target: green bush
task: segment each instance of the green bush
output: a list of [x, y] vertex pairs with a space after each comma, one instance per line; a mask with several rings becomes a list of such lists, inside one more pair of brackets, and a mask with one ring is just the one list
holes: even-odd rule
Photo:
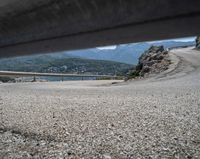
[[110, 77], [97, 77], [96, 81], [97, 80], [112, 80], [112, 78]]
[[12, 81], [10, 82], [15, 82], [15, 79], [8, 77], [0, 77], [0, 81], [4, 83], [6, 83]]
[[134, 71], [130, 73], [127, 77], [128, 80], [131, 79], [135, 78], [140, 76], [140, 71]]

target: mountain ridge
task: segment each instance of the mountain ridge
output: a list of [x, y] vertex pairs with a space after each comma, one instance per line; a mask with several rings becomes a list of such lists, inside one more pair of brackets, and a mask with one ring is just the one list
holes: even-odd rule
[[138, 60], [138, 59], [142, 54], [142, 53], [153, 45], [156, 46], [160, 46], [162, 45], [166, 48], [176, 47], [185, 46], [195, 45], [195, 42], [191, 41], [192, 42], [188, 42], [168, 41], [164, 41], [162, 42], [155, 42], [147, 43], [149, 42], [139, 43], [129, 44], [119, 45], [113, 50], [102, 50], [95, 48], [87, 49], [83, 50], [71, 51], [64, 52], [63, 55], [72, 56], [76, 56], [89, 59], [105, 60], [114, 61], [130, 64], [134, 64], [133, 65], [137, 64]]

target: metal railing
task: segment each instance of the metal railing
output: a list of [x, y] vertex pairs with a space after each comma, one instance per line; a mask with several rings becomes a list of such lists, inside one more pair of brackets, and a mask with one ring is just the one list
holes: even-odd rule
[[71, 74], [55, 73], [45, 73], [29, 72], [23, 72], [7, 71], [0, 71], [0, 76], [5, 77], [33, 77], [33, 81], [36, 81], [36, 77], [60, 77], [62, 81], [64, 81], [64, 77], [78, 77], [82, 79], [80, 80], [84, 80], [84, 77], [89, 77], [97, 79], [98, 78], [105, 78], [116, 79], [117, 77], [118, 76], [105, 75], [101, 75], [85, 74]]

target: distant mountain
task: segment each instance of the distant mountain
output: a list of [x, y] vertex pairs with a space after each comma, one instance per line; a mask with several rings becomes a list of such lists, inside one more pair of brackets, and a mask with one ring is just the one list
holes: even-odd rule
[[119, 45], [113, 50], [101, 50], [97, 48], [87, 49], [83, 50], [71, 51], [64, 52], [63, 55], [70, 56], [76, 56], [84, 58], [91, 59], [105, 60], [114, 61], [130, 64], [137, 64], [139, 58], [143, 52], [153, 45], [158, 46], [162, 45], [166, 48], [176, 47], [183, 46], [195, 45], [195, 42], [188, 42], [170, 41], [163, 41], [159, 42], [155, 42], [147, 43], [149, 42], [131, 44]]
[[68, 57], [66, 58], [55, 58], [53, 54], [53, 56], [49, 55], [38, 55], [40, 56], [32, 57], [28, 57], [5, 59], [1, 59], [0, 62], [0, 70], [13, 71], [35, 72], [50, 73], [68, 73], [89, 74], [110, 75], [126, 75], [126, 74], [129, 70], [133, 68], [133, 65], [116, 62], [110, 61], [97, 60], [85, 59]]
[[103, 74], [107, 74], [124, 73], [133, 66], [137, 64], [139, 58], [143, 52], [153, 45], [158, 46], [162, 45], [166, 48], [176, 47], [183, 46], [195, 45], [195, 42], [166, 41], [161, 41], [159, 42], [149, 42], [129, 44], [118, 45], [115, 49], [104, 49], [94, 48], [82, 50], [62, 52], [58, 53], [41, 55], [27, 56], [12, 58], [4, 59], [0, 59], [0, 70], [24, 71], [44, 72], [48, 72], [77, 73], [84, 73]]

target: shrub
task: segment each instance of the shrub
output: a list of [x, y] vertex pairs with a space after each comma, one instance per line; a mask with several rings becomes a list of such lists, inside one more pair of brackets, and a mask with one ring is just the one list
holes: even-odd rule
[[15, 79], [10, 77], [0, 77], [0, 81], [4, 83], [11, 82], [15, 82]]

